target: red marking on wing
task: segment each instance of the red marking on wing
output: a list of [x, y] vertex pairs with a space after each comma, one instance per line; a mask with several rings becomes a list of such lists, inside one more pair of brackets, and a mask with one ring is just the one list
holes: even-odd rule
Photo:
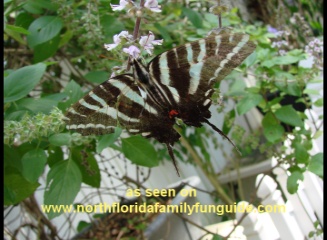
[[174, 110], [170, 110], [169, 113], [169, 118], [171, 118], [171, 119], [178, 115], [179, 114], [176, 110], [172, 109]]

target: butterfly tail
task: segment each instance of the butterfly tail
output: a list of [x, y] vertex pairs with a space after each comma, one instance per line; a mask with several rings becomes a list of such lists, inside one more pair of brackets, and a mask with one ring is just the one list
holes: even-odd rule
[[175, 156], [174, 156], [172, 148], [170, 144], [168, 143], [166, 143], [167, 148], [170, 156], [173, 161], [174, 166], [176, 170], [178, 177], [180, 177], [180, 174], [178, 169], [176, 159], [175, 161]]
[[208, 125], [212, 127], [212, 129], [219, 133], [219, 134], [227, 139], [234, 147], [240, 155], [242, 155], [240, 151], [236, 146], [227, 135], [226, 135], [219, 129], [214, 125], [208, 121], [208, 120], [204, 118], [204, 120], [203, 121], [208, 124]]

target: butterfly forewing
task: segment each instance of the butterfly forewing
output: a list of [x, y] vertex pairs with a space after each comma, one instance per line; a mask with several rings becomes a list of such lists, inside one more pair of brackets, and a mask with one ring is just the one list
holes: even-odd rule
[[254, 43], [249, 40], [249, 35], [238, 33], [223, 33], [221, 34], [214, 34], [204, 39], [183, 45], [163, 53], [152, 60], [148, 66], [150, 75], [157, 86], [168, 89], [174, 98], [176, 106], [172, 106], [179, 112], [179, 116], [186, 124], [194, 126], [201, 126], [201, 121], [205, 118], [210, 118], [211, 114], [208, 110], [211, 104], [210, 98], [213, 93], [213, 86], [215, 82], [220, 81], [230, 73], [233, 69], [241, 64], [245, 58], [253, 52], [255, 48]]

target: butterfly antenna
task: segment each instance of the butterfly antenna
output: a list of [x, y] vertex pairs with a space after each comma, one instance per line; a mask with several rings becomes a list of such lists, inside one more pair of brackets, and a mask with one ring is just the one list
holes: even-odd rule
[[210, 126], [217, 132], [222, 136], [226, 138], [234, 147], [240, 155], [242, 155], [240, 151], [236, 146], [230, 139], [227, 135], [226, 135], [219, 129], [214, 125], [211, 123], [206, 119], [204, 119], [204, 122], [208, 124]]
[[177, 161], [176, 163], [175, 157], [173, 153], [173, 151], [170, 145], [171, 144], [166, 143], [167, 148], [170, 156], [173, 161], [174, 166], [176, 170], [178, 177], [180, 177], [179, 171], [177, 165]]

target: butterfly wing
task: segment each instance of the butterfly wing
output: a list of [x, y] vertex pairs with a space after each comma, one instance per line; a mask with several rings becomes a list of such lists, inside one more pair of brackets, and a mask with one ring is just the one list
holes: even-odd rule
[[162, 142], [172, 144], [178, 140], [179, 135], [172, 127], [174, 122], [168, 116], [152, 102], [142, 97], [139, 89], [135, 83], [132, 75], [127, 74], [114, 77], [96, 87], [83, 98], [76, 103], [67, 111], [65, 120], [68, 129], [74, 130], [84, 135], [100, 135], [112, 133], [117, 125], [125, 129], [131, 134], [140, 134], [146, 137], [153, 137]]
[[151, 61], [148, 66], [150, 75], [155, 83], [161, 87], [170, 91], [171, 99], [175, 99], [176, 107], [180, 116], [185, 123], [194, 126], [200, 126], [201, 119], [211, 117], [209, 110], [211, 103], [211, 97], [214, 91], [213, 86], [215, 82], [220, 81], [228, 75], [233, 69], [241, 64], [247, 56], [248, 56], [255, 50], [255, 44], [249, 40], [249, 35], [238, 33], [223, 33], [216, 35], [212, 35], [204, 39], [189, 43], [160, 54]]

